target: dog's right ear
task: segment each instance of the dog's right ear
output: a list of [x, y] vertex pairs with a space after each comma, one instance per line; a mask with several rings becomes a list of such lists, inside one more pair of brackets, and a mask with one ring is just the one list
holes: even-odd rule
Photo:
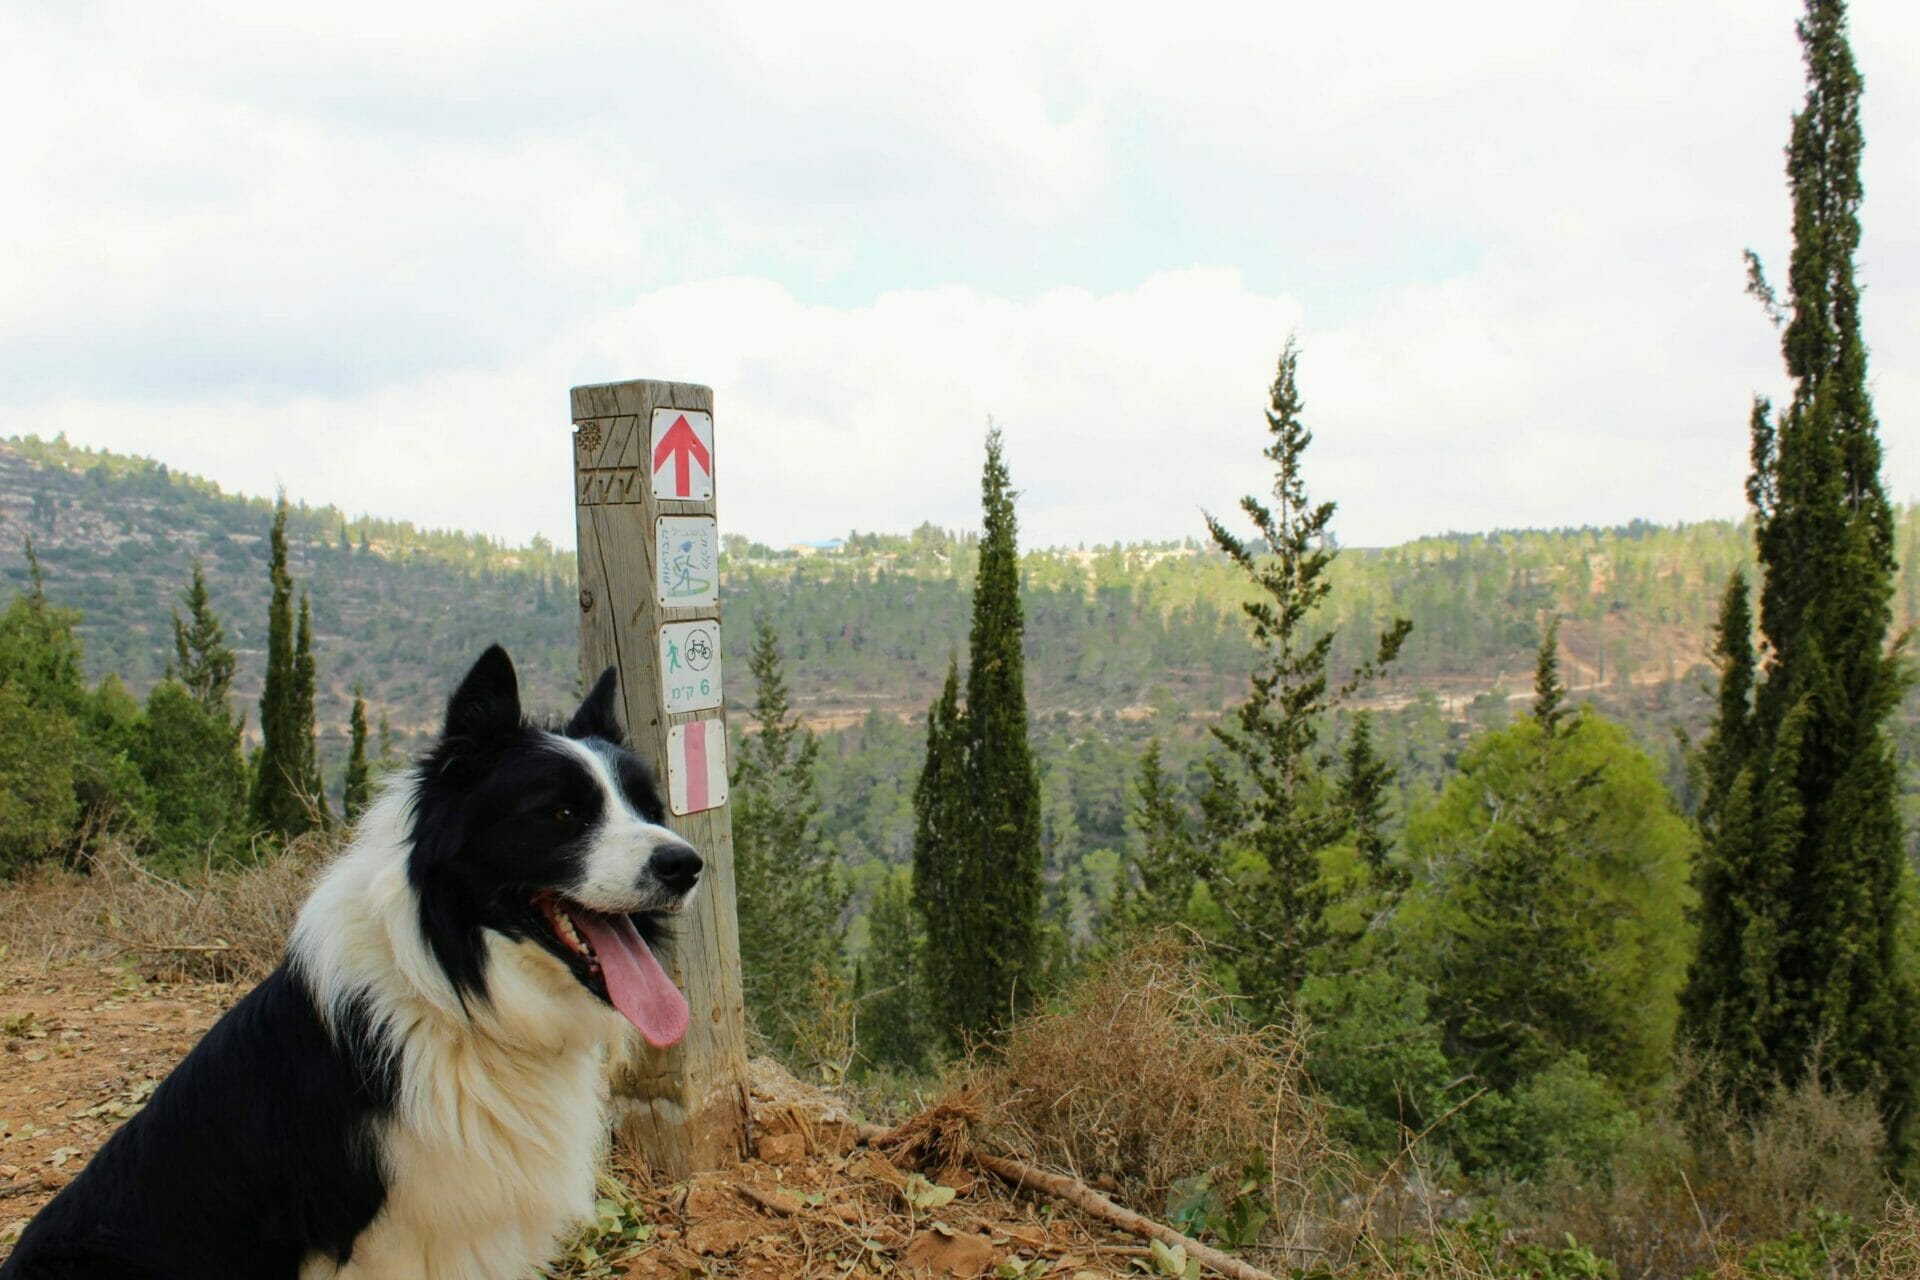
[[504, 649], [496, 644], [485, 651], [470, 670], [450, 699], [443, 737], [449, 739], [475, 739], [509, 733], [520, 727], [522, 720], [516, 673], [510, 658]]
[[566, 737], [577, 739], [592, 737], [619, 744], [625, 741], [616, 710], [618, 675], [616, 667], [609, 666], [601, 675], [579, 708], [567, 723], [563, 731]]

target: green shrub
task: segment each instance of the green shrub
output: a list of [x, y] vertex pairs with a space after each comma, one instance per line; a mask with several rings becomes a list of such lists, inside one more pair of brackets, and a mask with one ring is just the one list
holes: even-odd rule
[[0, 875], [9, 875], [61, 847], [71, 835], [80, 813], [74, 780], [74, 761], [80, 743], [79, 731], [72, 718], [60, 712], [33, 706], [16, 683], [0, 683]]
[[1443, 1051], [1440, 1028], [1429, 1017], [1425, 991], [1415, 980], [1375, 969], [1362, 973], [1310, 978], [1301, 985], [1300, 1009], [1312, 1029], [1308, 1069], [1318, 1093], [1330, 1104], [1329, 1125], [1333, 1134], [1363, 1156], [1388, 1159], [1401, 1147], [1404, 1133], [1418, 1133], [1448, 1107], [1447, 1084], [1453, 1075]]

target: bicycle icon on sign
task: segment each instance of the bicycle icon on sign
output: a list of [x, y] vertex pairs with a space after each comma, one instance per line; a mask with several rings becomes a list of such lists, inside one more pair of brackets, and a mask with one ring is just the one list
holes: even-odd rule
[[685, 656], [687, 665], [693, 671], [705, 671], [710, 665], [715, 652], [710, 634], [703, 630], [696, 630], [686, 638]]

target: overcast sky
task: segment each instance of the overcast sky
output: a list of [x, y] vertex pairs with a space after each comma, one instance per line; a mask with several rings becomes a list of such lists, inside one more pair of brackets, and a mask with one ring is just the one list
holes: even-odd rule
[[[1028, 545], [1185, 536], [1266, 478], [1261, 411], [1277, 350], [1298, 332], [1315, 495], [1338, 500], [1343, 541], [1371, 545], [1442, 530], [1738, 514], [1749, 394], [1781, 390], [1775, 335], [1742, 289], [1741, 248], [1752, 245], [1784, 276], [1788, 219], [1781, 152], [1802, 88], [1792, 0], [1489, 0], [1216, 5], [567, 3], [101, 4], [0, 1], [0, 435], [34, 433], [149, 455], [228, 485], [436, 525], [572, 542], [567, 387], [580, 382], [663, 376], [714, 386], [722, 528], [778, 542], [918, 524], [976, 525], [981, 438], [990, 416], [1004, 427]], [[1865, 319], [1892, 495], [1920, 493], [1920, 4], [1855, 0], [1853, 45], [1866, 77]]]

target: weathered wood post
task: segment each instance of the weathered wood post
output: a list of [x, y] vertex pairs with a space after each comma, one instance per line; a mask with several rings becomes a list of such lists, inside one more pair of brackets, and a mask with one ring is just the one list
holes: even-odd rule
[[747, 1074], [734, 881], [722, 684], [711, 388], [689, 384], [637, 380], [571, 389], [583, 671], [589, 682], [609, 664], [618, 667], [626, 722], [634, 749], [657, 770], [669, 803], [668, 822], [707, 860], [698, 895], [677, 926], [670, 969], [689, 1000], [692, 1024], [679, 1046], [657, 1052], [633, 1034], [611, 1077], [622, 1129], [655, 1166], [675, 1177], [729, 1165], [746, 1154]]

